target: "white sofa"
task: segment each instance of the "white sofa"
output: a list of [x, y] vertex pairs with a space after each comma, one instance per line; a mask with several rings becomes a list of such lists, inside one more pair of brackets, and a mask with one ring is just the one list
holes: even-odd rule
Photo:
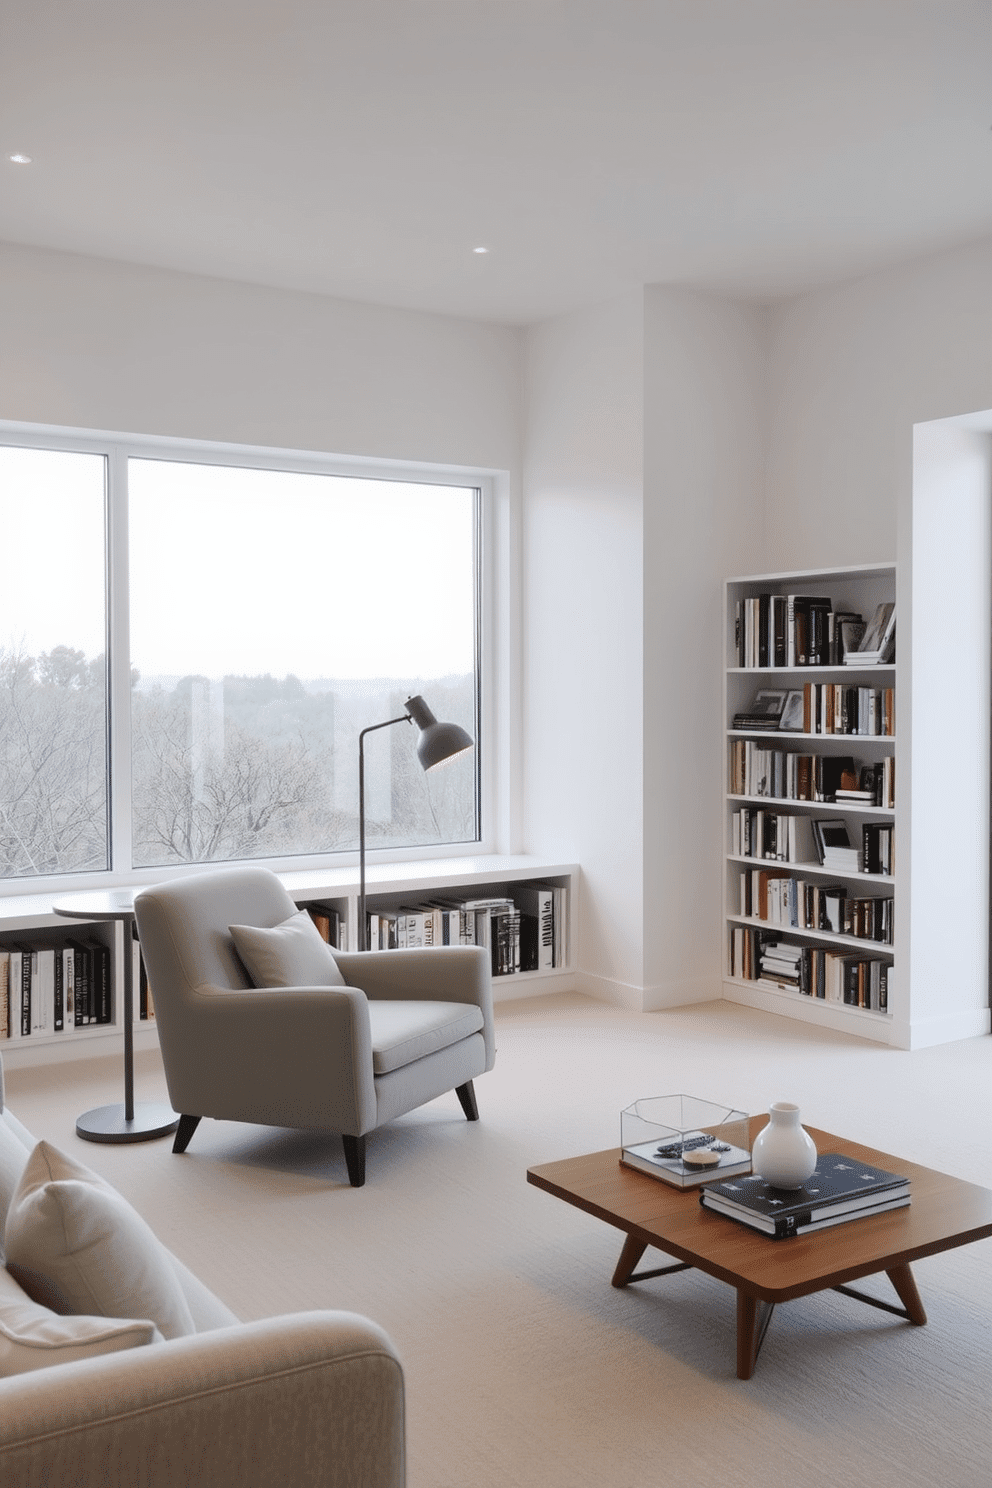
[[[0, 1239], [5, 1245], [0, 1287], [0, 1483], [15, 1488], [118, 1488], [188, 1488], [195, 1485], [279, 1488], [401, 1488], [405, 1480], [403, 1375], [395, 1350], [381, 1328], [354, 1313], [315, 1311], [244, 1324], [159, 1243], [123, 1198], [71, 1156], [36, 1141], [5, 1105], [0, 1063]], [[76, 1222], [83, 1228], [77, 1253], [64, 1236]], [[50, 1221], [57, 1210], [56, 1240], [37, 1229]], [[87, 1306], [79, 1306], [78, 1286], [85, 1287]], [[145, 1313], [131, 1311], [137, 1296]]]

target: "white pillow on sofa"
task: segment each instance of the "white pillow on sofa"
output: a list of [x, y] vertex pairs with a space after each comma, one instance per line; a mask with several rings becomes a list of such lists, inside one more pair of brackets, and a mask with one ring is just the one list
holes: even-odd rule
[[17, 1375], [48, 1366], [121, 1351], [162, 1340], [162, 1336], [151, 1321], [89, 1316], [61, 1316], [31, 1300], [8, 1272], [0, 1268], [0, 1378]]
[[300, 911], [273, 928], [233, 925], [229, 927], [236, 950], [255, 986], [278, 988], [346, 985], [333, 954], [306, 911]]
[[3, 1260], [3, 1241], [6, 1216], [11, 1200], [23, 1173], [33, 1146], [33, 1138], [22, 1140], [18, 1127], [8, 1111], [4, 1110], [0, 1112], [0, 1264]]
[[189, 1335], [197, 1330], [169, 1253], [127, 1201], [95, 1173], [42, 1140], [35, 1147], [11, 1201], [6, 1223], [5, 1240], [7, 1269], [33, 1300], [59, 1314], [87, 1314], [110, 1318], [149, 1319], [166, 1339]]

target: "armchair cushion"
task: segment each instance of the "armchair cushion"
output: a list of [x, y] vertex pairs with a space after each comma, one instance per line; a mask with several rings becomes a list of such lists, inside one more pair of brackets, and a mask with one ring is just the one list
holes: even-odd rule
[[196, 1332], [191, 1311], [168, 1251], [127, 1201], [100, 1177], [42, 1140], [34, 1148], [11, 1202], [5, 1234], [8, 1270], [33, 1300], [61, 1314], [94, 1314], [109, 1318], [150, 1319], [167, 1340]]
[[271, 929], [244, 925], [230, 925], [230, 932], [238, 954], [256, 987], [286, 988], [291, 987], [344, 986], [345, 980], [330, 949], [321, 937], [307, 911], [300, 911]]
[[57, 1364], [118, 1352], [162, 1340], [161, 1335], [151, 1321], [95, 1316], [59, 1315], [31, 1300], [7, 1271], [0, 1269], [0, 1377], [8, 1377]]
[[373, 1070], [376, 1075], [386, 1074], [459, 1042], [483, 1029], [482, 1010], [474, 1004], [428, 1001], [399, 1001], [383, 1000], [369, 1002], [372, 1045]]

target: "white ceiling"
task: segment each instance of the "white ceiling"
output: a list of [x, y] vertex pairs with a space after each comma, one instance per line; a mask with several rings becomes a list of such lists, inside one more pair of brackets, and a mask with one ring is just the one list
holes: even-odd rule
[[[0, 7], [0, 239], [414, 308], [520, 324], [590, 303], [642, 283], [677, 283], [761, 298], [786, 294], [992, 233], [992, 2], [980, 0], [2, 0]], [[14, 151], [33, 156], [30, 167], [8, 162]]]

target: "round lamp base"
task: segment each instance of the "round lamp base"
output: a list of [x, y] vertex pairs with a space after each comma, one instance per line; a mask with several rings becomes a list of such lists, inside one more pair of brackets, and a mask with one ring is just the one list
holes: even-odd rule
[[76, 1135], [86, 1140], [105, 1143], [126, 1143], [156, 1139], [172, 1133], [178, 1125], [179, 1115], [164, 1103], [135, 1103], [133, 1119], [127, 1120], [125, 1104], [121, 1103], [93, 1109], [80, 1116], [76, 1123]]

